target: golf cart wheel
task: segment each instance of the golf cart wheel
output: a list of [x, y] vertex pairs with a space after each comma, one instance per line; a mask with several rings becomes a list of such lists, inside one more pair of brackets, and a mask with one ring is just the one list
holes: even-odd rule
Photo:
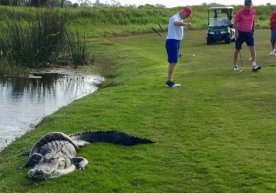
[[224, 41], [225, 41], [226, 44], [230, 44], [231, 40], [231, 38], [229, 34], [228, 36], [226, 36]]
[[209, 37], [206, 38], [207, 42], [207, 45], [210, 45], [212, 43], [212, 39]]

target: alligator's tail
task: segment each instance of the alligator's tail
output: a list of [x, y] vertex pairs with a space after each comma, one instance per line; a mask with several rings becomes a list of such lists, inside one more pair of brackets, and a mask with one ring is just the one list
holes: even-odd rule
[[129, 135], [125, 133], [114, 131], [93, 131], [95, 132], [90, 131], [89, 132], [79, 133], [71, 135], [70, 136], [74, 142], [75, 141], [77, 144], [81, 145], [81, 144], [85, 145], [85, 143], [104, 142], [106, 142], [128, 146], [139, 144], [143, 144], [154, 143], [154, 142], [148, 139], [142, 138], [137, 137]]

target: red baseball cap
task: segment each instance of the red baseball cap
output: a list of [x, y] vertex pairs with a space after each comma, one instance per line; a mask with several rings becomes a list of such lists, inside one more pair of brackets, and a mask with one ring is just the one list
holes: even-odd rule
[[192, 17], [192, 10], [189, 6], [185, 6], [183, 9], [183, 11], [184, 11], [189, 15], [187, 16]]

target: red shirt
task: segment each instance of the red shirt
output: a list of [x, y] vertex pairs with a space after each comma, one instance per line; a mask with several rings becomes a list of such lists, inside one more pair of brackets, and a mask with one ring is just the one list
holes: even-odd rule
[[273, 11], [270, 17], [270, 29], [276, 29], [276, 11]]
[[248, 10], [244, 8], [242, 8], [236, 13], [235, 18], [235, 22], [238, 30], [242, 32], [249, 32], [253, 31], [253, 25], [256, 17], [256, 13], [255, 9], [252, 9]]

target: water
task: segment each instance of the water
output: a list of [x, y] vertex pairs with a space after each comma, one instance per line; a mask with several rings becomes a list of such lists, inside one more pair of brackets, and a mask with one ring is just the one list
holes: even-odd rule
[[33, 74], [28, 78], [14, 78], [0, 77], [0, 147], [0, 151], [17, 137], [19, 137], [32, 128], [42, 120], [42, 118], [51, 114], [63, 106], [67, 105], [73, 101], [96, 91], [97, 89], [96, 84], [97, 84], [104, 80], [101, 77], [92, 75], [82, 75], [71, 72], [62, 73], [58, 72], [50, 72], [46, 73], [39, 73]]

